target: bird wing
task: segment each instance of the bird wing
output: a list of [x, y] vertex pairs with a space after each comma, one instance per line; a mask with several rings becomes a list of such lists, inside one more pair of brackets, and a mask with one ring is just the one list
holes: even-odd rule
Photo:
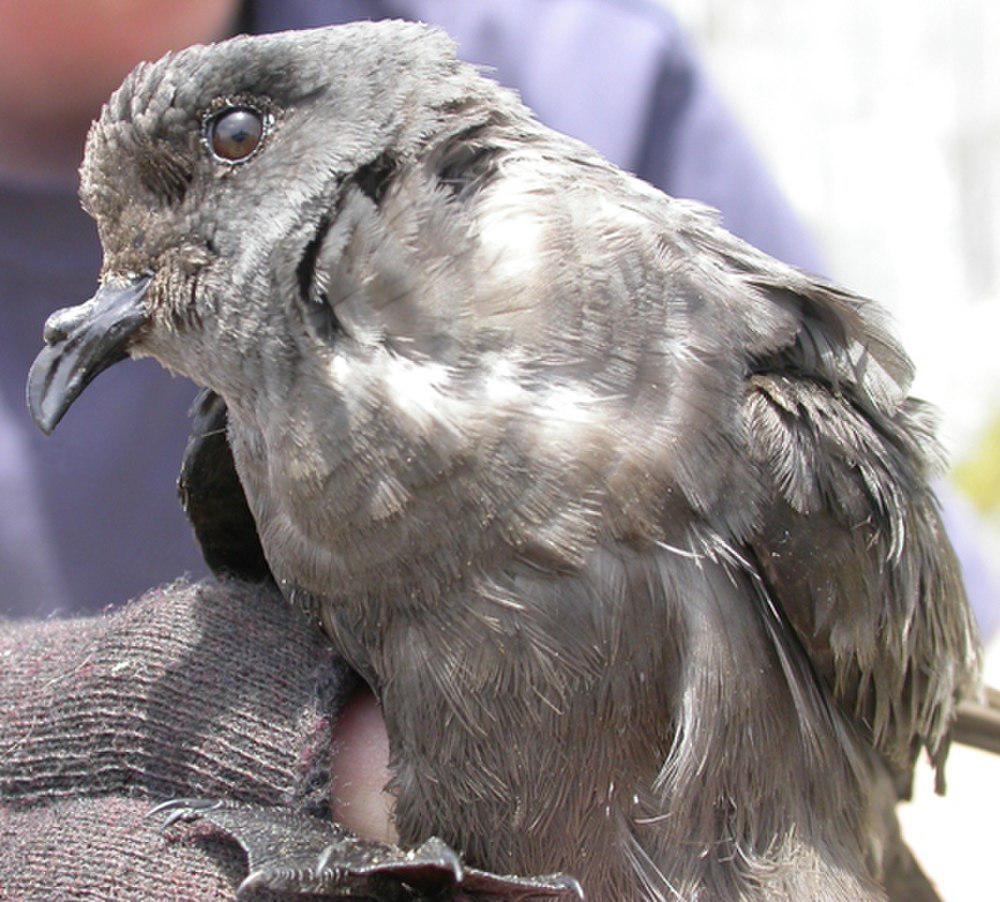
[[912, 372], [908, 359], [883, 326], [878, 309], [865, 300], [770, 260], [734, 239], [714, 240], [717, 253], [742, 286], [750, 315], [763, 304], [781, 309], [793, 325], [770, 348], [757, 347], [747, 361], [741, 427], [764, 488], [755, 527], [742, 543], [767, 599], [780, 610], [822, 682], [900, 775], [907, 776], [922, 745], [937, 766], [944, 761], [958, 700], [976, 690], [978, 675], [978, 646], [956, 556], [946, 535], [930, 483], [940, 466], [932, 415], [926, 405], [906, 396]]
[[860, 720], [877, 748], [900, 770], [907, 771], [920, 744], [926, 747], [936, 764], [943, 760], [957, 699], [968, 691], [975, 656], [973, 635], [957, 560], [944, 532], [935, 500], [920, 468], [919, 445], [932, 440], [922, 423], [922, 406], [907, 400], [892, 417], [877, 423], [850, 399], [805, 376], [762, 372], [751, 377], [744, 415], [753, 454], [771, 483], [772, 496], [748, 545], [769, 597], [780, 606], [816, 669], [842, 706]]
[[233, 576], [250, 581], [261, 581], [271, 578], [271, 571], [265, 558], [256, 527], [237, 473], [227, 435], [227, 407], [222, 397], [206, 388], [199, 393], [191, 409], [192, 432], [186, 447], [178, 482], [178, 490], [182, 505], [191, 523], [207, 564], [215, 574]]

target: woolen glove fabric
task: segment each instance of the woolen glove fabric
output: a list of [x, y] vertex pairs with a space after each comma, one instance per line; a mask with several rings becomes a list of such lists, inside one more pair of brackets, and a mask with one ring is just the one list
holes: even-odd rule
[[231, 900], [246, 868], [239, 848], [203, 827], [198, 833], [188, 828], [181, 840], [159, 834], [159, 821], [143, 817], [150, 807], [149, 801], [118, 796], [68, 799], [15, 812], [0, 809], [0, 898], [13, 900], [92, 899], [182, 899]]
[[234, 582], [191, 584], [180, 582], [154, 590], [115, 613], [95, 618], [0, 626], [0, 898], [230, 898], [246, 871], [241, 851], [205, 828], [159, 834], [160, 819], [144, 818], [156, 801], [178, 796], [208, 796], [287, 806], [319, 814], [327, 811], [332, 722], [355, 683], [318, 632], [289, 608], [273, 589]]

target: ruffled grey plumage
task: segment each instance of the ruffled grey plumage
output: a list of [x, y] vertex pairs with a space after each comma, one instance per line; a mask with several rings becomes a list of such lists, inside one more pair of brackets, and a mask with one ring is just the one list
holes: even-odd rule
[[[397, 829], [407, 845], [437, 834], [477, 866], [503, 873], [572, 872], [595, 899], [882, 899], [888, 869], [910, 866], [889, 810], [923, 747], [941, 767], [957, 701], [977, 685], [977, 645], [960, 577], [928, 483], [940, 460], [927, 407], [908, 398], [912, 368], [875, 304], [774, 261], [725, 232], [705, 207], [667, 197], [536, 122], [515, 97], [458, 61], [444, 36], [417, 26], [383, 23], [228, 42], [178, 53], [131, 75], [93, 129], [83, 170], [84, 201], [100, 223], [107, 275], [151, 271], [149, 326], [130, 347], [214, 390], [228, 405], [230, 447], [271, 569], [288, 596], [301, 601], [382, 699], [392, 750]], [[261, 151], [241, 166], [219, 165], [203, 147], [203, 116], [226, 98], [251, 99], [274, 119]]]

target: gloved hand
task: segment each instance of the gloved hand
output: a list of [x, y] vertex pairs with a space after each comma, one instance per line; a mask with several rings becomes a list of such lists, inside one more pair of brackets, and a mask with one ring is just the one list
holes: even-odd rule
[[[380, 817], [378, 792], [367, 792], [367, 808], [350, 797], [362, 782], [380, 779], [378, 753], [371, 753], [372, 710], [348, 700], [358, 685], [317, 630], [308, 625], [272, 590], [234, 582], [191, 585], [180, 582], [154, 590], [120, 610], [99, 618], [0, 625], [0, 898], [51, 898], [89, 892], [104, 898], [230, 898], [247, 871], [242, 851], [210, 830], [175, 829], [160, 835], [161, 819], [144, 817], [158, 799], [199, 795], [286, 806], [316, 814], [330, 814], [330, 760], [338, 762], [337, 816], [364, 831], [364, 820]], [[343, 737], [333, 728], [338, 719], [349, 730]]]

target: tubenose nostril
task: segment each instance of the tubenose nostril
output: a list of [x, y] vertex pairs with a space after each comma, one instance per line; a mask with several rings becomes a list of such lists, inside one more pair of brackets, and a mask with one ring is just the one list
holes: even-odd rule
[[48, 344], [52, 344], [64, 340], [68, 337], [70, 326], [67, 315], [68, 309], [57, 310], [46, 321], [43, 328], [43, 339]]
[[94, 306], [95, 302], [93, 298], [86, 302], [57, 310], [50, 315], [43, 326], [43, 339], [48, 344], [53, 344], [68, 339], [81, 322], [85, 320]]

